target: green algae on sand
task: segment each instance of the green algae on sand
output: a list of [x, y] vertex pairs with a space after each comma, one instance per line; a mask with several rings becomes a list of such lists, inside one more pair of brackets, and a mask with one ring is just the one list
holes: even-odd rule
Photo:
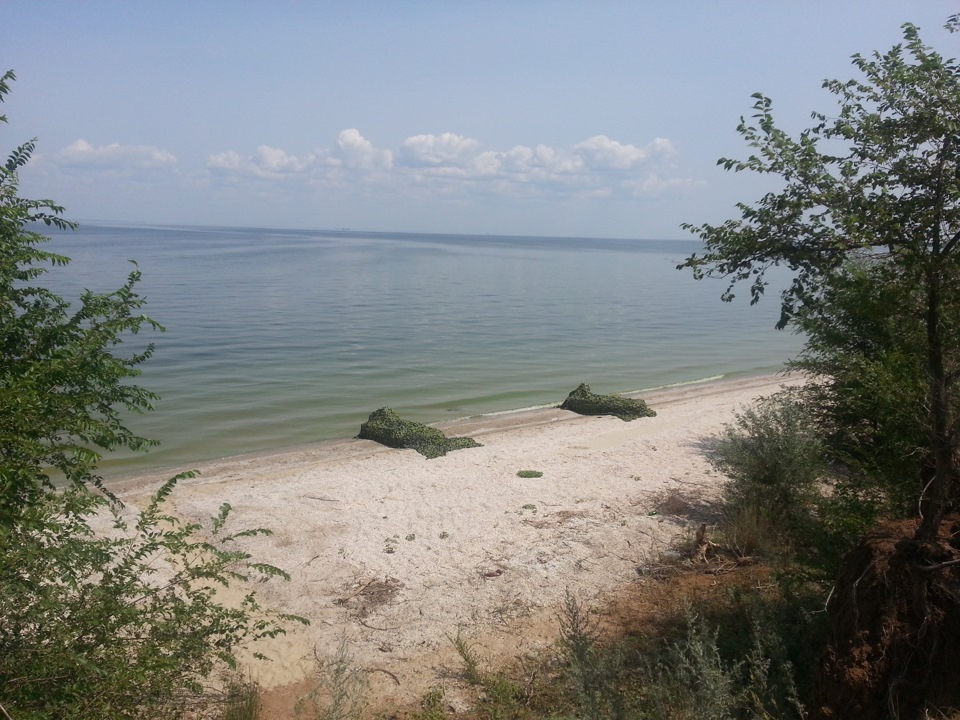
[[420, 423], [401, 419], [391, 408], [381, 408], [371, 413], [367, 421], [361, 424], [360, 432], [357, 437], [363, 439], [369, 439], [393, 448], [407, 448], [415, 450], [429, 459], [439, 457], [453, 450], [482, 446], [470, 437], [448, 438], [439, 430]]
[[629, 421], [642, 417], [649, 417], [656, 416], [656, 412], [649, 408], [644, 400], [628, 398], [618, 395], [601, 395], [591, 392], [588, 384], [582, 383], [574, 390], [559, 407], [583, 415], [614, 415], [625, 421]]

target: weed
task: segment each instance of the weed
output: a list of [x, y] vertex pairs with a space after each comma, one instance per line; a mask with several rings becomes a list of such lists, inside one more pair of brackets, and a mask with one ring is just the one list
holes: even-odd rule
[[464, 666], [464, 678], [472, 684], [477, 685], [482, 684], [483, 678], [480, 668], [480, 658], [476, 651], [475, 646], [463, 637], [461, 630], [458, 626], [456, 635], [450, 639], [459, 656]]
[[449, 532], [445, 531], [442, 531], [439, 536], [440, 539], [448, 539], [450, 536]]
[[728, 508], [723, 520], [722, 531], [726, 545], [737, 557], [747, 557], [760, 553], [770, 552], [782, 546], [785, 539], [782, 525], [771, 518], [767, 510], [756, 503], [745, 503]]
[[543, 477], [543, 472], [535, 470], [519, 470], [516, 475], [521, 478], [538, 478]]
[[425, 693], [420, 703], [420, 711], [413, 713], [412, 720], [445, 720], [448, 716], [444, 707], [444, 692], [442, 688], [434, 687]]
[[259, 688], [255, 683], [234, 681], [228, 686], [222, 714], [218, 716], [220, 720], [260, 720], [262, 707]]
[[364, 671], [354, 666], [354, 659], [350, 652], [347, 638], [345, 636], [340, 639], [337, 649], [332, 657], [324, 659], [317, 656], [316, 685], [309, 693], [298, 701], [296, 707], [297, 717], [309, 720], [360, 720], [367, 705], [368, 678]]
[[616, 718], [625, 717], [625, 698], [618, 681], [624, 664], [624, 655], [619, 648], [601, 648], [597, 619], [590, 617], [588, 612], [568, 589], [559, 617], [561, 647], [568, 666], [568, 675], [573, 687], [575, 696], [583, 717], [592, 720], [611, 717]]
[[415, 533], [411, 533], [407, 535], [406, 535], [405, 539], [408, 541], [413, 541], [417, 538]]

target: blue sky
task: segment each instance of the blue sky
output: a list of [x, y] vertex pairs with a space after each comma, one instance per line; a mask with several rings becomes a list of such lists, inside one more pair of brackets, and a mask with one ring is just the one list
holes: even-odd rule
[[812, 110], [831, 111], [834, 99], [820, 87], [823, 78], [853, 78], [850, 55], [888, 49], [901, 40], [901, 23], [919, 24], [924, 40], [948, 56], [960, 56], [960, 38], [941, 29], [947, 17], [960, 9], [955, 0], [848, 2], [812, 0], [574, 2], [537, 0], [408, 1], [136, 2], [0, 0], [0, 69], [15, 69], [18, 79], [2, 110], [11, 122], [0, 130], [0, 148], [5, 154], [23, 140], [38, 137], [37, 154], [20, 176], [25, 196], [55, 198], [74, 220], [422, 232], [662, 238], [686, 238], [680, 222], [718, 222], [734, 215], [734, 202], [753, 200], [772, 187], [770, 179], [730, 174], [716, 167], [718, 157], [746, 154], [735, 127], [759, 90], [772, 97], [782, 127], [806, 128]]

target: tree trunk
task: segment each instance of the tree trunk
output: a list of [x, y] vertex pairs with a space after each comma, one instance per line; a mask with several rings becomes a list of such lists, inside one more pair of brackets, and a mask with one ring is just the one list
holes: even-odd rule
[[946, 514], [954, 472], [954, 443], [951, 428], [951, 405], [947, 375], [945, 368], [940, 316], [941, 292], [941, 277], [936, 266], [927, 272], [927, 310], [926, 314], [927, 346], [927, 358], [930, 446], [934, 462], [934, 471], [929, 493], [921, 504], [923, 518], [915, 536], [916, 541], [922, 543], [931, 542], [937, 535], [938, 529]]

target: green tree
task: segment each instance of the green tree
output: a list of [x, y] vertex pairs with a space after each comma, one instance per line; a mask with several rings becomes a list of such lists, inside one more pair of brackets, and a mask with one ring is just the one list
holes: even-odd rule
[[[957, 472], [958, 439], [960, 435], [956, 383], [960, 367], [958, 327], [949, 325], [960, 281], [960, 82], [956, 66], [921, 42], [917, 28], [908, 24], [903, 27], [904, 42], [887, 52], [852, 58], [862, 77], [848, 81], [829, 80], [823, 86], [838, 98], [838, 109], [831, 115], [814, 113], [815, 125], [793, 138], [775, 124], [771, 99], [757, 93], [752, 120], [741, 119], [738, 129], [754, 152], [745, 160], [721, 159], [718, 164], [733, 171], [750, 171], [779, 177], [782, 189], [765, 194], [755, 205], [739, 204], [740, 217], [717, 225], [684, 225], [705, 240], [705, 254], [691, 256], [679, 267], [692, 269], [696, 277], [717, 276], [730, 280], [723, 299], [732, 300], [736, 284], [747, 281], [754, 303], [764, 294], [766, 270], [782, 264], [794, 271], [794, 280], [781, 296], [781, 328], [804, 314], [807, 322], [835, 323], [837, 317], [825, 311], [824, 298], [849, 276], [851, 261], [867, 268], [873, 280], [886, 282], [901, 292], [888, 307], [904, 328], [915, 327], [919, 332], [921, 364], [924, 376], [924, 415], [917, 419], [931, 470], [917, 540], [934, 538], [946, 511]], [[917, 338], [914, 332], [904, 332], [899, 339]]]
[[[144, 327], [159, 327], [140, 311], [144, 300], [135, 292], [140, 275], [135, 269], [121, 288], [109, 294], [82, 293], [78, 309], [36, 282], [49, 268], [67, 265], [69, 259], [40, 249], [46, 238], [30, 229], [39, 223], [63, 229], [73, 228], [53, 201], [19, 198], [18, 171], [31, 157], [33, 141], [15, 148], [0, 173], [0, 716], [19, 720], [113, 718], [208, 717], [211, 675], [235, 666], [235, 651], [246, 642], [283, 633], [286, 623], [306, 620], [264, 609], [249, 591], [234, 603], [223, 599], [222, 589], [250, 578], [288, 577], [279, 569], [253, 560], [244, 539], [269, 532], [261, 529], [227, 531], [229, 504], [206, 525], [184, 521], [164, 508], [182, 474], [166, 482], [134, 518], [103, 487], [96, 470], [102, 453], [121, 447], [139, 449], [151, 444], [125, 427], [121, 411], [148, 411], [155, 395], [130, 382], [153, 351], [152, 345], [124, 355], [122, 343]], [[9, 92], [13, 72], [0, 76], [0, 102]]]
[[[138, 366], [153, 354], [153, 345], [123, 357], [116, 352], [124, 336], [158, 324], [139, 312], [144, 300], [135, 291], [141, 274], [135, 269], [121, 288], [109, 294], [83, 293], [77, 309], [44, 287], [34, 284], [51, 267], [67, 265], [68, 258], [41, 249], [47, 238], [30, 229], [39, 223], [63, 229], [76, 227], [61, 217], [64, 209], [50, 200], [28, 200], [18, 196], [18, 172], [32, 156], [34, 140], [17, 147], [0, 170], [0, 349], [3, 361], [0, 365], [0, 526], [9, 525], [24, 508], [37, 501], [40, 493], [52, 487], [50, 472], [59, 473], [68, 481], [100, 483], [94, 472], [102, 452], [124, 447], [139, 449], [153, 444], [129, 431], [121, 421], [121, 408], [139, 413], [149, 409], [156, 396], [128, 380], [140, 374]], [[12, 70], [0, 77], [0, 102], [9, 93]]]

